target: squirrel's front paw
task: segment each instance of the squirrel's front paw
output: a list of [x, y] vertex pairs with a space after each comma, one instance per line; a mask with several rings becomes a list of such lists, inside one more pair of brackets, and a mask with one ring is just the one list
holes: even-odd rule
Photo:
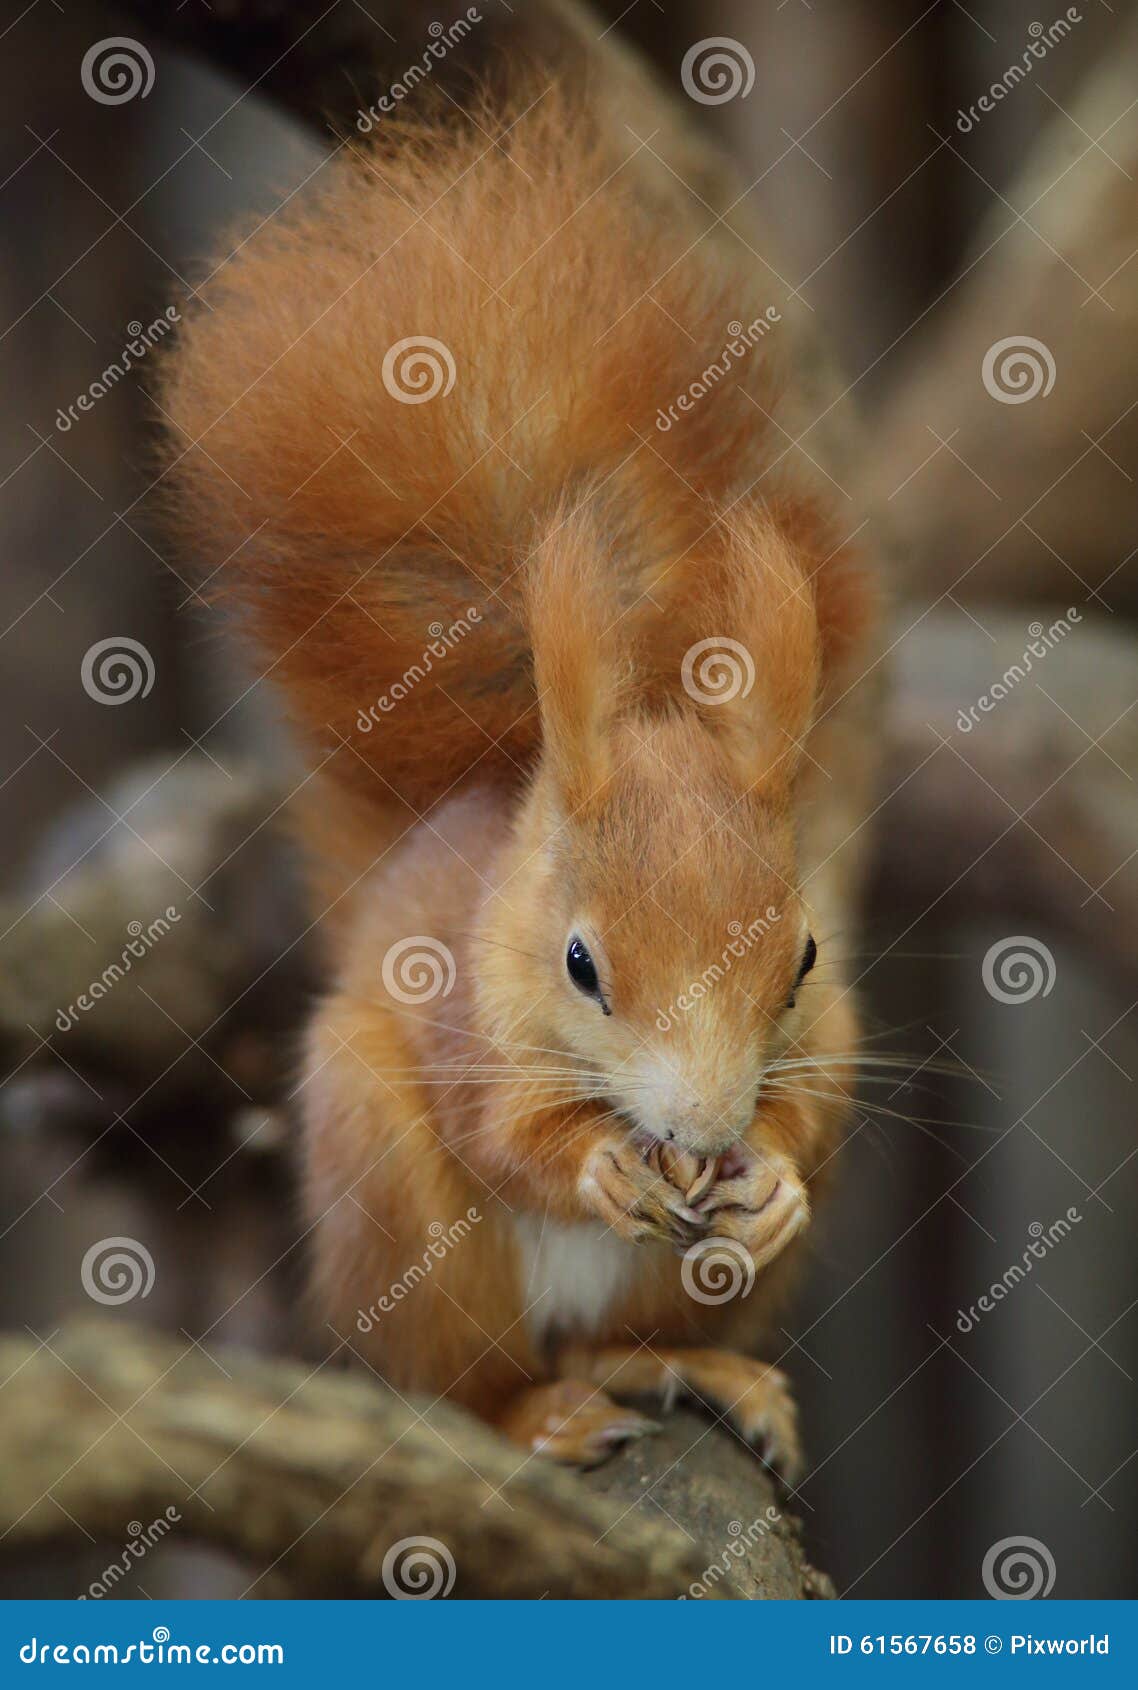
[[789, 1161], [781, 1156], [770, 1154], [755, 1158], [745, 1170], [717, 1182], [694, 1205], [716, 1236], [732, 1238], [744, 1246], [759, 1269], [775, 1257], [810, 1220], [810, 1206], [805, 1186]]
[[619, 1235], [634, 1242], [661, 1241], [683, 1251], [707, 1233], [708, 1218], [689, 1205], [685, 1194], [660, 1173], [645, 1153], [627, 1140], [614, 1138], [603, 1140], [588, 1154], [579, 1187], [583, 1200]]

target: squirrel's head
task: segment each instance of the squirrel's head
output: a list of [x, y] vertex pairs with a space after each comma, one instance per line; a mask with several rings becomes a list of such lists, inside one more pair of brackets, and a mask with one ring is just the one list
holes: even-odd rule
[[563, 523], [553, 555], [538, 561], [528, 597], [543, 736], [543, 757], [522, 810], [509, 874], [483, 914], [487, 976], [484, 1001], [503, 1040], [544, 1048], [551, 1075], [564, 1056], [580, 1067], [579, 1094], [599, 1097], [636, 1133], [700, 1154], [721, 1154], [740, 1139], [753, 1118], [768, 1068], [806, 1023], [799, 993], [817, 954], [808, 908], [799, 891], [796, 858], [796, 777], [819, 690], [819, 639], [813, 594], [769, 520], [757, 513], [720, 526], [716, 545], [675, 583], [654, 582], [650, 600], [621, 614], [604, 589], [613, 572], [597, 554], [596, 532]]

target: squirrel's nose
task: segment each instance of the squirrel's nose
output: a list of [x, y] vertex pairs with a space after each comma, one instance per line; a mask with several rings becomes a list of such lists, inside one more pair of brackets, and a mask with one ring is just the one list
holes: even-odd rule
[[741, 1108], [737, 1097], [725, 1104], [714, 1103], [692, 1096], [671, 1119], [670, 1131], [677, 1144], [694, 1154], [719, 1155], [740, 1141], [750, 1124], [756, 1105], [756, 1095], [750, 1094]]

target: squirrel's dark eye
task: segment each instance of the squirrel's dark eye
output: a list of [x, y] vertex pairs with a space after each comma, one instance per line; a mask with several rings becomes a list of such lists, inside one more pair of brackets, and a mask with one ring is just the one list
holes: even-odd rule
[[594, 962], [586, 946], [579, 937], [574, 936], [570, 941], [566, 955], [566, 965], [569, 976], [575, 986], [586, 995], [598, 999], [608, 1014], [608, 1007], [604, 1003]]
[[797, 989], [816, 964], [817, 948], [813, 936], [809, 936], [805, 948], [793, 989], [787, 1003], [787, 1009], [795, 1006]]

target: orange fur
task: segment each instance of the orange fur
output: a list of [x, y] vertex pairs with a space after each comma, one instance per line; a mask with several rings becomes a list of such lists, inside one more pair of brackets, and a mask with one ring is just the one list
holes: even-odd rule
[[[178, 430], [171, 470], [176, 521], [230, 599], [310, 746], [338, 747], [322, 769], [314, 853], [342, 863], [333, 987], [313, 1018], [302, 1096], [318, 1294], [325, 1313], [397, 1387], [449, 1394], [530, 1439], [578, 1389], [550, 1393], [564, 1345], [753, 1345], [845, 1116], [854, 1016], [838, 970], [812, 976], [788, 1009], [807, 935], [845, 925], [854, 872], [840, 834], [860, 822], [868, 755], [855, 682], [872, 628], [871, 594], [815, 486], [770, 468], [778, 452], [765, 419], [778, 404], [777, 336], [756, 346], [666, 431], [653, 422], [721, 351], [730, 323], [763, 315], [745, 263], [701, 242], [687, 196], [628, 166], [635, 145], [582, 96], [547, 91], [468, 127], [442, 122], [407, 128], [325, 170], [319, 193], [268, 223], [211, 283], [168, 368], [163, 402]], [[691, 1299], [673, 1248], [708, 1231], [736, 1240], [763, 1272], [754, 1296], [718, 1307]], [[428, 334], [454, 359], [454, 387], [423, 404], [399, 403], [380, 378], [393, 343]], [[667, 1137], [696, 1154], [726, 1158], [697, 1227], [676, 1190], [644, 1162], [643, 1145]], [[762, 1368], [698, 1356], [683, 1375], [692, 1390], [740, 1383], [753, 1419], [790, 1423]], [[709, 703], [684, 671], [693, 646], [727, 639], [744, 649], [753, 673], [734, 698]], [[393, 991], [383, 966], [415, 934], [454, 961], [454, 980], [431, 998]], [[466, 1235], [415, 1277], [414, 1296], [389, 1296], [441, 1228], [474, 1211]], [[566, 942], [583, 935], [597, 965], [607, 1013], [566, 977]], [[435, 622], [451, 628], [473, 608], [479, 615], [434, 666], [421, 662]], [[543, 1313], [533, 1278], [554, 1246], [570, 1262]], [[569, 1457], [618, 1435], [605, 1410], [565, 1443]], [[817, 1065], [788, 1086], [772, 1065], [799, 1052]], [[713, 985], [676, 1010], [689, 985], [730, 953]], [[418, 668], [395, 709], [365, 712]]]
[[[622, 163], [635, 147], [601, 129], [586, 107], [552, 89], [520, 120], [482, 113], [483, 130], [428, 126], [398, 130], [386, 147], [372, 141], [324, 173], [320, 194], [279, 213], [215, 276], [167, 369], [163, 403], [175, 427], [174, 520], [219, 592], [243, 604], [249, 632], [305, 731], [321, 743], [342, 734], [358, 754], [338, 753], [334, 768], [350, 783], [375, 790], [369, 766], [420, 810], [478, 763], [480, 776], [513, 775], [539, 744], [521, 606], [527, 561], [555, 513], [603, 493], [612, 596], [626, 606], [659, 581], [699, 619], [703, 564], [724, 542], [717, 518], [770, 464], [769, 430], [753, 398], [770, 407], [777, 333], [663, 435], [652, 422], [723, 347], [729, 322], [759, 317], [768, 301], [751, 292], [746, 269], [707, 261], [680, 201], [661, 209]], [[391, 735], [359, 734], [357, 714], [422, 658], [432, 621], [449, 627], [472, 603], [484, 618], [476, 633], [404, 701]], [[426, 404], [398, 404], [381, 383], [383, 355], [394, 342], [417, 334], [443, 341], [456, 365], [453, 391]], [[841, 555], [824, 569], [825, 583], [849, 567]], [[781, 486], [765, 480], [762, 497], [776, 501]], [[477, 702], [472, 722], [452, 700]]]

